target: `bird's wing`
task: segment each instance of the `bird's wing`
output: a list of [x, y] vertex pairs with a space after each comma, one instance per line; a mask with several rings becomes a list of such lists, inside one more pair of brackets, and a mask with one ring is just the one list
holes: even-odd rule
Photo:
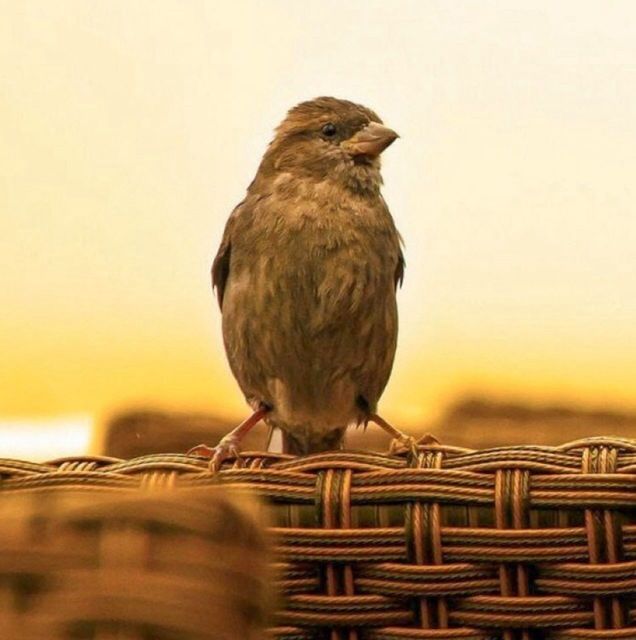
[[397, 289], [398, 286], [402, 287], [403, 277], [404, 279], [405, 261], [404, 256], [400, 247], [398, 253], [398, 261], [396, 267], [394, 276], [395, 288]]
[[213, 262], [211, 270], [211, 275], [212, 287], [216, 292], [220, 308], [222, 308], [223, 299], [225, 288], [230, 271], [230, 261], [232, 245], [232, 233], [245, 201], [240, 202], [232, 212], [226, 224], [221, 243]]
[[258, 211], [259, 203], [269, 197], [270, 193], [260, 194], [250, 194], [248, 189], [248, 196], [236, 206], [230, 215], [225, 227], [221, 243], [213, 262], [211, 270], [212, 287], [216, 291], [219, 305], [222, 309], [225, 290], [230, 273], [232, 245], [237, 236], [241, 236], [253, 226], [254, 215]]
[[398, 257], [394, 275], [394, 279], [395, 289], [397, 290], [398, 286], [402, 286], [405, 268], [405, 261], [402, 249], [404, 242], [402, 237], [395, 227], [390, 211], [384, 198], [380, 193], [379, 199], [386, 215], [390, 222], [392, 228], [397, 237], [397, 242], [398, 246], [397, 249]]

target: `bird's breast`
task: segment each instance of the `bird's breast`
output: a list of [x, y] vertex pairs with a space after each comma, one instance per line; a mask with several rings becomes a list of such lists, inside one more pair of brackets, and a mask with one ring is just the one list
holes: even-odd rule
[[232, 249], [231, 281], [228, 288], [238, 290], [249, 289], [257, 305], [289, 306], [288, 313], [294, 313], [297, 321], [310, 328], [323, 326], [325, 322], [354, 313], [375, 296], [393, 295], [393, 280], [399, 252], [399, 240], [391, 218], [381, 198], [366, 199], [354, 196], [328, 182], [311, 184], [296, 180], [292, 189], [289, 180], [281, 180], [271, 195], [258, 201], [250, 224], [240, 231], [240, 243]]
[[360, 413], [354, 401], [362, 386], [366, 396], [374, 403], [383, 384], [360, 382], [367, 379], [366, 368], [379, 372], [370, 376], [384, 379], [393, 357], [397, 324], [394, 278], [399, 252], [398, 236], [382, 202], [371, 203], [342, 198], [326, 198], [329, 189], [310, 198], [282, 198], [273, 196], [260, 201], [254, 210], [251, 222], [236, 232], [239, 241], [232, 246], [230, 273], [223, 303], [224, 336], [230, 363], [246, 395], [265, 399], [277, 406], [287, 424], [303, 421], [311, 413], [313, 424], [334, 425], [338, 416], [353, 419]]

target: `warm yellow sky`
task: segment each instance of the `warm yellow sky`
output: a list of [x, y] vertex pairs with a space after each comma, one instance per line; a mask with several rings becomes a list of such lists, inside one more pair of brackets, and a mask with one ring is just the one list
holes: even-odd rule
[[374, 108], [402, 137], [385, 155], [385, 195], [406, 242], [407, 274], [400, 296], [401, 334], [394, 374], [381, 406], [387, 417], [411, 424], [435, 415], [455, 394], [467, 391], [545, 401], [557, 400], [636, 407], [636, 4], [632, 2], [454, 2], [200, 1], [0, 2], [0, 416], [103, 415], [113, 408], [148, 403], [240, 415], [243, 401], [226, 365], [220, 335], [220, 316], [209, 290], [209, 267], [226, 218], [251, 179], [272, 130], [292, 104], [325, 93], [360, 101]]

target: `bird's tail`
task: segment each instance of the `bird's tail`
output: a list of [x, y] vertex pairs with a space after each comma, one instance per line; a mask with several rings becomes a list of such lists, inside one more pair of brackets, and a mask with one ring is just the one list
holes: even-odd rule
[[268, 437], [268, 443], [267, 450], [273, 452], [279, 452], [294, 455], [304, 455], [329, 451], [339, 450], [343, 448], [346, 427], [342, 427], [327, 431], [318, 435], [309, 438], [305, 437], [298, 437], [291, 433], [280, 429], [276, 427], [270, 427]]

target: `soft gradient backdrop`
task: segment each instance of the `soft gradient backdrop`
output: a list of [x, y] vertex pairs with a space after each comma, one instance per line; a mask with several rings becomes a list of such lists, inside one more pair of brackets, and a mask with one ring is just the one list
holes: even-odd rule
[[226, 364], [220, 334], [220, 315], [209, 290], [209, 266], [230, 210], [241, 199], [274, 128], [292, 104], [324, 93], [349, 98], [372, 106], [402, 137], [384, 156], [385, 195], [406, 243], [407, 275], [400, 295], [401, 331], [394, 373], [382, 403], [385, 416], [408, 426], [432, 419], [458, 393], [469, 392], [539, 401], [557, 401], [636, 408], [636, 4], [632, 2], [308, 1], [73, 1], [0, 2], [0, 426], [13, 433], [16, 419], [68, 418], [76, 426], [130, 404], [199, 409], [239, 417], [245, 407]]

